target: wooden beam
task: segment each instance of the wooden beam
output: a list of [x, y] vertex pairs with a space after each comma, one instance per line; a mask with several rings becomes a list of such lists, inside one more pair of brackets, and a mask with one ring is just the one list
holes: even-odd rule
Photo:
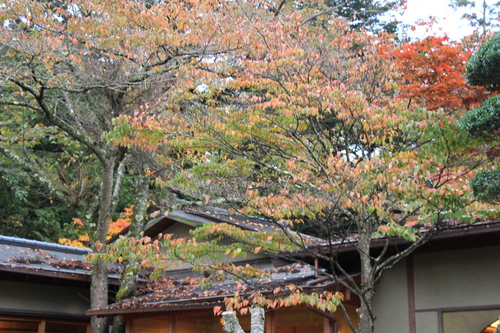
[[411, 255], [406, 258], [407, 280], [408, 305], [409, 332], [410, 333], [416, 333], [416, 325], [415, 304], [415, 300], [414, 279], [414, 275], [413, 256]]

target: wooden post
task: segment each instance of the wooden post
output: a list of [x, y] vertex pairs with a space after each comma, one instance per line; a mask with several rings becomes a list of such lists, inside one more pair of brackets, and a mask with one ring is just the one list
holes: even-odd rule
[[274, 310], [266, 312], [266, 316], [265, 327], [266, 327], [265, 332], [268, 333], [274, 333], [276, 332], [275, 317], [275, 312]]
[[169, 333], [175, 333], [176, 331], [175, 332], [176, 322], [176, 317], [177, 316], [174, 315], [170, 316], [169, 325]]
[[43, 320], [39, 323], [38, 328], [38, 333], [45, 333], [46, 329], [46, 320]]
[[414, 273], [413, 260], [413, 256], [411, 255], [406, 258], [407, 280], [408, 305], [409, 325], [409, 333], [416, 333], [416, 325], [415, 306]]

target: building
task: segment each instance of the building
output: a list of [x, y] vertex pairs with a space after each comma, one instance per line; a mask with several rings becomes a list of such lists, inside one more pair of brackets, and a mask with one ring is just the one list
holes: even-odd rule
[[[105, 316], [121, 315], [127, 318], [127, 332], [142, 333], [158, 332], [173, 333], [223, 333], [220, 317], [214, 315], [213, 307], [222, 306], [225, 298], [234, 296], [236, 290], [249, 294], [256, 292], [271, 296], [276, 287], [284, 287], [291, 283], [302, 287], [305, 292], [337, 291], [335, 283], [316, 269], [289, 261], [264, 255], [251, 253], [243, 260], [234, 263], [238, 265], [249, 265], [260, 268], [269, 272], [269, 278], [258, 282], [257, 286], [238, 281], [228, 280], [220, 281], [214, 280], [211, 287], [207, 289], [200, 288], [198, 283], [201, 275], [194, 272], [187, 266], [180, 266], [167, 272], [166, 276], [142, 289], [136, 297], [113, 304], [105, 308], [90, 310], [87, 314]], [[154, 238], [157, 234], [174, 234], [179, 238], [191, 237], [189, 231], [206, 223], [227, 223], [249, 231], [273, 231], [276, 227], [265, 220], [212, 208], [202, 210], [175, 211], [151, 221], [146, 226], [144, 235]], [[347, 323], [339, 311], [333, 314], [318, 310], [308, 305], [266, 310], [266, 333], [319, 332], [331, 333], [336, 332], [345, 333], [349, 332]], [[346, 306], [352, 315], [356, 318], [357, 298], [345, 299]], [[249, 331], [250, 315], [239, 317], [244, 330]], [[232, 260], [229, 255], [226, 260]]]
[[[91, 265], [85, 261], [84, 256], [89, 250], [85, 249], [11, 237], [0, 236], [0, 332], [41, 332], [80, 333], [90, 332], [89, 318], [85, 313], [90, 306], [90, 271]], [[117, 286], [118, 282], [116, 272], [112, 272], [110, 283]]]
[[[183, 265], [171, 270], [164, 277], [143, 286], [136, 297], [101, 308], [87, 311], [89, 306], [90, 266], [83, 258], [88, 250], [0, 236], [0, 332], [89, 332], [89, 315], [122, 316], [127, 320], [127, 333], [148, 333], [152, 332], [175, 333], [222, 333], [221, 317], [214, 315], [214, 308], [222, 305], [225, 298], [234, 296], [236, 289], [247, 294], [258, 292], [271, 296], [277, 288], [293, 283], [302, 287], [305, 292], [338, 291], [338, 286], [327, 276], [322, 274], [321, 262], [311, 266], [298, 264], [279, 258], [261, 255], [252, 255], [237, 263], [262, 268], [269, 272], [269, 276], [256, 285], [230, 280], [214, 280], [208, 289], [201, 288], [198, 283], [202, 275]], [[467, 225], [451, 225], [439, 231], [428, 243], [384, 273], [377, 285], [373, 305], [376, 317], [375, 332], [442, 333], [493, 333], [493, 325], [500, 314], [500, 221], [490, 221]], [[290, 333], [299, 332], [346, 333], [351, 332], [341, 312], [330, 313], [305, 305], [266, 309], [266, 333]], [[189, 237], [189, 230], [205, 223], [224, 222], [255, 231], [273, 228], [266, 221], [221, 211], [179, 211], [150, 221], [145, 234], [152, 237], [160, 233], [174, 233], [180, 237]], [[356, 309], [360, 304], [358, 299], [342, 289], [345, 305], [356, 324]], [[342, 260], [356, 261], [355, 248], [346, 243], [339, 254]], [[119, 271], [111, 267], [110, 286], [117, 286]], [[249, 331], [250, 318], [246, 315], [239, 318], [245, 331]], [[372, 249], [377, 252], [377, 241]]]
[[490, 325], [496, 321], [500, 315], [500, 221], [490, 221], [467, 225], [461, 225], [443, 231], [434, 236], [430, 242], [419, 249], [415, 253], [386, 272], [378, 285], [374, 301], [374, 308], [377, 316], [375, 332], [444, 333], [490, 333], [495, 331]]
[[[428, 243], [384, 273], [377, 287], [373, 305], [376, 316], [375, 332], [442, 333], [485, 333], [494, 331], [493, 325], [500, 314], [500, 221], [489, 221], [469, 225], [451, 224], [438, 232]], [[211, 310], [222, 302], [223, 298], [233, 295], [231, 286], [217, 286], [204, 292], [196, 287], [184, 289], [184, 293], [178, 293], [186, 282], [178, 274], [177, 281], [171, 280], [168, 288], [163, 287], [129, 301], [91, 312], [102, 315], [123, 315], [128, 319], [128, 333], [143, 333], [154, 332], [161, 326], [164, 333], [186, 333], [195, 332], [197, 327], [204, 327], [203, 332], [222, 332], [222, 326]], [[341, 313], [322, 313], [305, 306], [266, 311], [267, 333], [286, 333], [300, 330], [310, 332], [351, 332]], [[149, 226], [157, 226], [156, 232], [166, 233], [184, 228], [188, 229], [207, 222], [223, 222], [237, 224], [244, 228], [255, 226], [263, 227], [260, 221], [245, 220], [220, 214], [183, 213], [181, 218], [173, 214], [170, 219]], [[301, 267], [302, 271], [296, 274], [289, 273], [288, 278], [305, 287], [312, 286], [319, 289], [335, 290], [332, 281], [305, 267]], [[345, 297], [350, 313], [356, 320], [356, 308], [360, 302], [354, 297]], [[350, 260], [355, 260], [355, 248], [346, 245], [339, 255]], [[270, 270], [278, 268], [272, 266], [272, 258], [253, 258], [252, 265], [268, 265]], [[280, 276], [273, 276], [274, 282], [279, 284]], [[248, 326], [248, 318], [242, 318], [243, 323]], [[284, 270], [290, 265], [284, 263]], [[378, 245], [374, 242], [374, 252]], [[176, 280], [175, 273], [170, 276]], [[401, 243], [399, 249], [405, 245]]]

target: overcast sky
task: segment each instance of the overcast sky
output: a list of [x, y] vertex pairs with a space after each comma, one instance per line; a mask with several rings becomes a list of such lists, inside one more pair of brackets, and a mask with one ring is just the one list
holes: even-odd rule
[[411, 36], [421, 38], [427, 35], [434, 33], [441, 35], [445, 33], [453, 40], [459, 40], [465, 35], [469, 34], [471, 30], [466, 21], [460, 19], [464, 12], [463, 8], [459, 11], [455, 11], [448, 6], [450, 0], [408, 0], [407, 9], [404, 14], [400, 19], [409, 24], [413, 24], [419, 20], [428, 20], [430, 16], [436, 17], [437, 23], [432, 31], [427, 31], [427, 28], [422, 27], [409, 34]]

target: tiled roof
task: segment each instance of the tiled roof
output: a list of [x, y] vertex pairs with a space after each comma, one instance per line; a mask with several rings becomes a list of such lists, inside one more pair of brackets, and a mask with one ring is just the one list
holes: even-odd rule
[[[19, 238], [4, 236], [0, 236], [0, 272], [20, 273], [30, 275], [46, 276], [74, 280], [79, 280], [90, 281], [90, 273], [92, 265], [86, 261], [84, 257], [90, 250], [86, 249]], [[118, 266], [110, 266], [109, 269], [111, 279], [117, 281], [120, 270]]]
[[[146, 225], [144, 234], [150, 237], [154, 237], [170, 226], [175, 223], [183, 223], [194, 227], [198, 227], [207, 223], [225, 223], [239, 227], [245, 230], [255, 231], [272, 232], [277, 230], [281, 227], [273, 222], [264, 218], [249, 216], [216, 207], [199, 207], [197, 208], [188, 208], [184, 210], [179, 210], [173, 211], [149, 221]], [[319, 244], [324, 242], [323, 240], [315, 237], [303, 234], [298, 234], [307, 242], [313, 244]], [[110, 240], [110, 243], [117, 239], [120, 235], [126, 235], [128, 231], [128, 227]]]
[[324, 277], [319, 278], [311, 267], [297, 264], [290, 264], [275, 268], [269, 259], [267, 262], [269, 277], [261, 280], [255, 280], [250, 283], [235, 280], [211, 281], [211, 287], [204, 289], [200, 286], [201, 277], [194, 277], [193, 272], [191, 277], [179, 278], [173, 277], [175, 272], [151, 282], [139, 291], [137, 296], [108, 306], [103, 308], [90, 310], [87, 314], [96, 315], [104, 315], [124, 313], [170, 311], [183, 310], [187, 308], [210, 308], [223, 302], [224, 298], [233, 296], [237, 290], [241, 296], [252, 294], [257, 291], [263, 294], [272, 294], [274, 289], [279, 286], [284, 287], [291, 283], [306, 289], [315, 289], [328, 287], [331, 282], [328, 278]]

